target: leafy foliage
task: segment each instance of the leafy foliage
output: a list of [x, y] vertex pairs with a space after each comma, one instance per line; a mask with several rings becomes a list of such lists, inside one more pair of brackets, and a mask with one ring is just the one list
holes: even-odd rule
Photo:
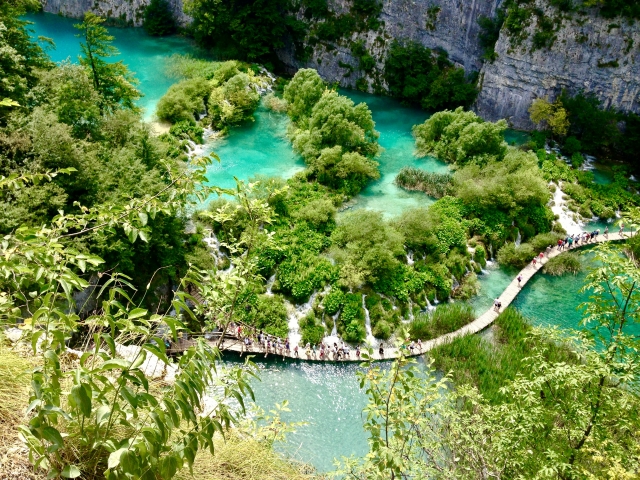
[[141, 93], [135, 88], [137, 81], [131, 74], [122, 61], [108, 63], [105, 59], [119, 54], [118, 50], [111, 44], [114, 37], [108, 34], [107, 29], [101, 25], [105, 20], [90, 12], [86, 12], [82, 23], [74, 25], [81, 33], [76, 36], [82, 38], [80, 64], [85, 67], [90, 74], [95, 90], [101, 95], [103, 102], [100, 107], [112, 110], [119, 105], [132, 110], [136, 109], [134, 102], [141, 97]]
[[169, 35], [175, 32], [177, 25], [174, 17], [167, 0], [151, 0], [145, 9], [143, 27], [148, 34], [154, 36], [162, 36]]
[[386, 60], [384, 75], [389, 87], [390, 94], [407, 102], [420, 105], [423, 109], [432, 110], [438, 110], [444, 108], [467, 107], [473, 103], [477, 94], [473, 79], [467, 79], [463, 68], [455, 68], [444, 51], [434, 52], [418, 43], [409, 43], [404, 45], [396, 41], [392, 44]]
[[444, 110], [433, 115], [422, 124], [413, 127], [413, 133], [416, 140], [416, 148], [420, 156], [433, 155], [441, 160], [462, 165], [471, 162], [483, 164], [492, 159], [501, 160], [506, 153], [506, 145], [503, 134], [507, 127], [506, 121], [502, 120], [495, 123], [486, 122], [472, 112], [464, 112], [461, 106], [454, 111]]

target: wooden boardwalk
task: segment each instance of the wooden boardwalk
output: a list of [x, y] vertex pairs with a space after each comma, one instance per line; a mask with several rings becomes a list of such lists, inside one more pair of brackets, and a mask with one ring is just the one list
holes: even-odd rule
[[[492, 307], [472, 322], [457, 330], [434, 339], [423, 342], [421, 351], [415, 348], [413, 353], [406, 351], [405, 356], [415, 356], [420, 355], [440, 345], [459, 337], [480, 332], [492, 324], [500, 313]], [[549, 260], [570, 250], [559, 251], [555, 245], [548, 254], [542, 260], [538, 259], [536, 267], [531, 262], [518, 273], [522, 277], [519, 287], [516, 276], [498, 298], [501, 302], [501, 311], [507, 308], [515, 299], [521, 290], [535, 274], [539, 272]], [[299, 347], [299, 355], [274, 353], [265, 354], [264, 350], [254, 345], [246, 348], [241, 340], [237, 338], [228, 338], [221, 344], [221, 350], [233, 351], [242, 354], [259, 355], [298, 359], [309, 361], [335, 361], [330, 359], [322, 360], [314, 356], [312, 352], [308, 357], [303, 347]], [[624, 240], [628, 238], [630, 234], [609, 233], [606, 239], [602, 234], [589, 243], [582, 243], [573, 247], [571, 251], [599, 243]], [[398, 348], [385, 346], [382, 358], [376, 349], [373, 353], [373, 360], [387, 360], [397, 358], [399, 354]], [[355, 350], [351, 349], [349, 358], [342, 358], [336, 361], [362, 361], [355, 356]]]

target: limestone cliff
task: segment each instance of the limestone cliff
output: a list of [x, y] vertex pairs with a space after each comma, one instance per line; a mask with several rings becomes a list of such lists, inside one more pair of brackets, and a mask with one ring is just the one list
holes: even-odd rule
[[[323, 44], [316, 45], [308, 61], [300, 62], [295, 59], [292, 48], [285, 49], [278, 54], [290, 72], [295, 72], [299, 67], [315, 68], [323, 78], [331, 82], [336, 82], [345, 87], [354, 87], [358, 78], [368, 78], [370, 86], [375, 76], [382, 71], [387, 51], [394, 39], [415, 41], [431, 49], [442, 49], [448, 52], [450, 59], [456, 64], [462, 66], [468, 71], [479, 71], [482, 65], [481, 57], [482, 52], [478, 42], [479, 27], [477, 19], [481, 16], [493, 17], [502, 0], [383, 0], [383, 7], [380, 15], [381, 27], [376, 31], [355, 33], [352, 37], [327, 46]], [[349, 48], [357, 40], [363, 40], [367, 51], [378, 61], [373, 73], [366, 75], [358, 69], [358, 60]], [[347, 13], [351, 4], [351, 0], [329, 0], [329, 8], [336, 13]]]
[[[325, 80], [347, 87], [356, 87], [373, 89], [384, 89], [383, 69], [387, 52], [394, 39], [415, 41], [429, 48], [446, 50], [454, 63], [465, 68], [466, 72], [481, 71], [479, 79], [481, 89], [475, 108], [483, 117], [492, 120], [506, 117], [514, 128], [531, 129], [527, 111], [532, 99], [543, 96], [553, 99], [565, 88], [572, 94], [580, 91], [593, 92], [605, 106], [640, 113], [640, 28], [622, 19], [604, 19], [595, 11], [563, 15], [553, 33], [555, 39], [549, 48], [534, 49], [532, 38], [540, 28], [534, 15], [525, 30], [519, 46], [504, 27], [495, 48], [498, 57], [491, 63], [483, 63], [478, 37], [480, 16], [494, 17], [503, 0], [382, 0], [379, 29], [356, 32], [335, 42], [315, 42], [305, 62], [296, 59], [293, 42], [277, 53], [290, 74], [302, 67], [315, 68]], [[119, 19], [136, 26], [141, 25], [144, 9], [150, 0], [42, 0], [45, 11], [79, 18], [86, 10], [103, 16]], [[358, 56], [352, 51], [352, 46], [359, 40], [376, 63], [369, 74], [360, 69]], [[328, 0], [329, 9], [336, 14], [349, 14], [353, 0]], [[186, 25], [191, 20], [182, 11], [182, 0], [168, 0], [179, 23]], [[550, 0], [535, 0], [535, 5], [549, 15], [559, 15], [548, 4]], [[325, 19], [309, 20], [301, 9], [297, 14], [299, 19], [317, 24]]]
[[[44, 11], [50, 13], [58, 14], [69, 17], [79, 18], [83, 16], [85, 12], [90, 11], [102, 17], [117, 20], [125, 24], [138, 27], [143, 25], [144, 10], [151, 0], [40, 0]], [[167, 0], [170, 6], [176, 20], [180, 25], [186, 25], [191, 22], [191, 18], [183, 13], [182, 0]]]
[[[559, 29], [555, 32], [556, 38], [551, 48], [532, 50], [532, 38], [537, 26], [535, 17], [526, 30], [527, 37], [520, 46], [514, 46], [504, 27], [496, 45], [497, 59], [492, 63], [486, 63], [481, 71], [480, 80], [482, 88], [476, 103], [476, 110], [483, 117], [492, 121], [506, 117], [515, 128], [528, 129], [533, 127], [527, 111], [533, 99], [547, 96], [553, 100], [565, 87], [572, 95], [581, 90], [595, 94], [605, 107], [640, 113], [640, 28], [622, 19], [605, 19], [592, 12], [585, 15], [574, 14], [564, 19]], [[551, 15], [546, 1], [537, 0], [537, 5]]]

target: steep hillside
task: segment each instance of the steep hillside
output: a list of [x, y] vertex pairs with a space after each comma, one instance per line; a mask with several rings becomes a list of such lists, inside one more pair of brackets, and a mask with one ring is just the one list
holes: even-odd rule
[[582, 90], [596, 95], [604, 107], [611, 107], [625, 111], [640, 112], [640, 30], [637, 25], [619, 18], [611, 19], [603, 18], [594, 11], [561, 15], [547, 4], [547, 0], [536, 0], [535, 6], [544, 12], [544, 18], [555, 23], [544, 46], [536, 48], [536, 43], [541, 44], [544, 40], [542, 24], [545, 20], [536, 15], [531, 15], [530, 22], [519, 35], [515, 35], [503, 26], [495, 50], [498, 58], [492, 63], [485, 63], [480, 75], [481, 89], [476, 105], [477, 112], [486, 119], [495, 120], [506, 117], [515, 128], [528, 129], [532, 127], [527, 110], [533, 99], [548, 96], [553, 99], [565, 88], [573, 95]]

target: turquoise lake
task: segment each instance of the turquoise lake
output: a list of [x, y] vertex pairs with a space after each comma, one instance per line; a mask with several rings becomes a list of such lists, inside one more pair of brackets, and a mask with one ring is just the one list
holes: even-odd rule
[[[367, 400], [360, 390], [356, 376], [357, 365], [291, 363], [271, 359], [259, 362], [262, 382], [254, 382], [257, 403], [267, 411], [287, 398], [291, 412], [284, 415], [284, 420], [309, 422], [291, 435], [282, 449], [294, 457], [311, 463], [322, 471], [332, 470], [334, 457], [364, 454], [368, 448], [360, 414]], [[379, 158], [381, 178], [367, 187], [358, 198], [353, 208], [368, 208], [382, 211], [390, 218], [407, 208], [433, 203], [425, 194], [404, 192], [392, 183], [397, 173], [405, 164], [443, 173], [449, 167], [434, 158], [417, 159], [414, 154], [411, 126], [423, 122], [429, 116], [426, 112], [405, 107], [392, 99], [348, 91], [341, 91], [357, 102], [366, 102], [371, 110], [380, 136], [379, 142], [384, 149]], [[221, 163], [212, 167], [207, 175], [211, 183], [224, 187], [234, 186], [233, 176], [244, 179], [257, 175], [289, 177], [304, 168], [304, 163], [292, 150], [286, 138], [287, 117], [260, 107], [256, 113], [255, 121], [235, 129], [225, 138], [208, 146], [220, 156]], [[122, 59], [141, 81], [139, 87], [145, 95], [138, 104], [145, 109], [145, 118], [151, 119], [157, 102], [174, 80], [165, 74], [166, 61], [173, 53], [201, 55], [189, 40], [179, 37], [159, 38], [149, 37], [140, 29], [112, 29], [110, 31], [121, 54], [116, 60]], [[540, 274], [530, 281], [516, 300], [515, 306], [537, 325], [558, 325], [564, 328], [579, 328], [581, 316], [576, 307], [587, 297], [577, 292], [584, 282], [585, 272], [574, 276], [552, 277]], [[80, 50], [73, 26], [78, 21], [47, 14], [27, 15], [36, 35], [52, 38], [58, 48], [47, 51], [54, 61], [70, 60], [76, 62]], [[494, 266], [487, 266], [487, 273], [479, 276], [482, 287], [481, 293], [472, 303], [477, 312], [487, 309], [513, 278], [515, 271]], [[508, 131], [506, 137], [508, 143], [526, 141], [526, 133]], [[589, 263], [588, 255], [583, 261]]]

